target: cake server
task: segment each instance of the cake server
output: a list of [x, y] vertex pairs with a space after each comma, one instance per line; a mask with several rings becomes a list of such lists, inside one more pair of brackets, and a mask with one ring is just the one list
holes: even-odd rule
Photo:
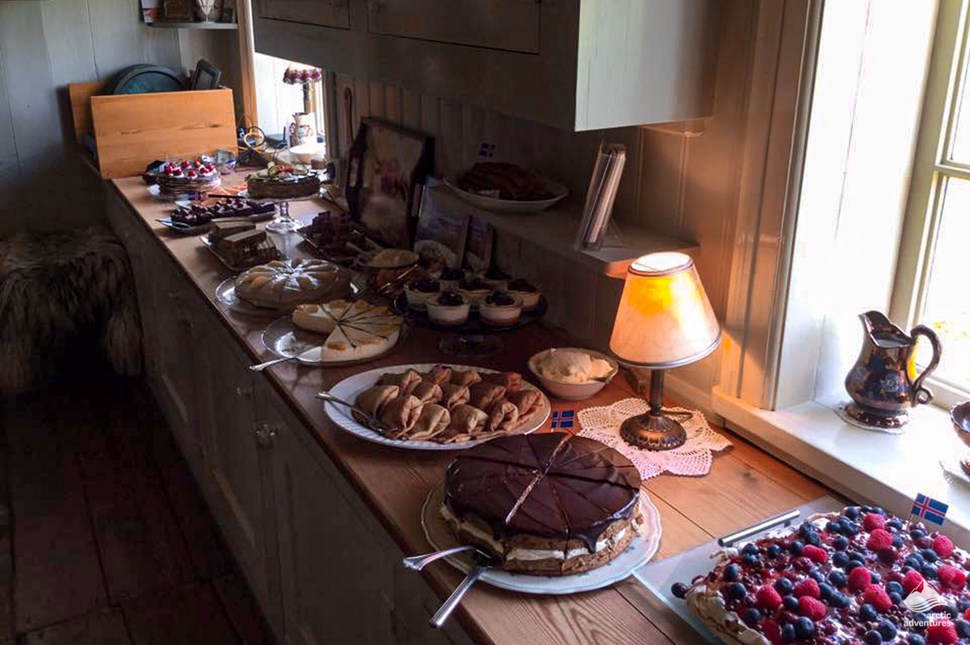
[[285, 362], [302, 359], [313, 360], [313, 356], [320, 353], [321, 347], [312, 347], [300, 353], [282, 357], [270, 360], [263, 363], [249, 366], [250, 371], [259, 372], [271, 366]]
[[441, 628], [448, 618], [477, 580], [485, 573], [492, 568], [496, 560], [484, 554], [477, 556], [476, 566], [471, 570], [428, 622], [433, 628]]
[[456, 554], [467, 551], [476, 551], [483, 556], [488, 556], [472, 545], [463, 545], [438, 551], [425, 554], [407, 557], [403, 558], [403, 563], [406, 568], [416, 571], [419, 571], [432, 562]]

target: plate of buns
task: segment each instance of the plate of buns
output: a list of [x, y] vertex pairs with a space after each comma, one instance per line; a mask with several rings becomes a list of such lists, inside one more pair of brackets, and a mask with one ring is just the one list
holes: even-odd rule
[[391, 446], [422, 450], [453, 450], [467, 448], [497, 436], [530, 433], [542, 427], [551, 413], [550, 401], [539, 389], [522, 379], [521, 374], [463, 365], [414, 364], [380, 368], [352, 375], [329, 389], [333, 396], [354, 403], [356, 407], [392, 428], [391, 432], [380, 434], [369, 428], [364, 420], [355, 418], [355, 413], [329, 403], [324, 406], [328, 416], [341, 428], [366, 440]]

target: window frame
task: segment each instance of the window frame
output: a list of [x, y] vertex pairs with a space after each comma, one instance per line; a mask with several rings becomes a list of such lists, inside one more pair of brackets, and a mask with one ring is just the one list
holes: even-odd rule
[[[908, 329], [918, 323], [924, 307], [931, 266], [942, 215], [943, 199], [947, 177], [970, 181], [970, 164], [959, 164], [950, 159], [958, 109], [963, 93], [970, 90], [966, 77], [970, 52], [970, 0], [941, 0], [940, 5], [919, 131], [894, 280], [889, 313], [893, 320], [902, 321]], [[926, 380], [935, 393], [934, 404], [949, 407], [970, 397], [970, 391], [938, 374], [933, 374]]]

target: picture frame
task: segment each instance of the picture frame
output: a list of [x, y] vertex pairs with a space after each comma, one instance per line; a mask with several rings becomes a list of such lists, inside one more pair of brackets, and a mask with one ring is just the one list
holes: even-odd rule
[[206, 90], [219, 89], [222, 71], [204, 59], [200, 59], [197, 64], [192, 77], [190, 85], [190, 90]]
[[194, 9], [191, 0], [163, 0], [162, 9], [162, 20], [170, 22], [189, 22], [193, 21], [193, 13]]
[[375, 118], [363, 118], [348, 156], [348, 169], [345, 190], [351, 217], [373, 236], [387, 246], [394, 248], [411, 249], [415, 235], [422, 192], [420, 188], [433, 169], [434, 139], [426, 134]]

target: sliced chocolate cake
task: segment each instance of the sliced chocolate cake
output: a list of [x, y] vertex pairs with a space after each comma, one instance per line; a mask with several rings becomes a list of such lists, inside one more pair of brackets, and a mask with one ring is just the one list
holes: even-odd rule
[[640, 477], [634, 465], [618, 452], [597, 441], [564, 433], [503, 436], [479, 445], [456, 458], [448, 469], [445, 486], [445, 500], [441, 512], [462, 541], [472, 543], [500, 558], [505, 570], [540, 575], [565, 575], [583, 572], [603, 565], [622, 553], [633, 539], [640, 519], [638, 512]]

